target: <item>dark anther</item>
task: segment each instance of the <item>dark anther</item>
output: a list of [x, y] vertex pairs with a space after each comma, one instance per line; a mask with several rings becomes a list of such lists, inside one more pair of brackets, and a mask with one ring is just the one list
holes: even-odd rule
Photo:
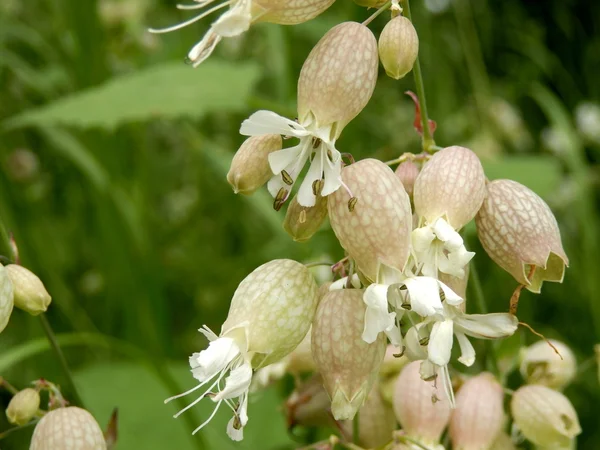
[[348, 210], [351, 212], [353, 212], [358, 201], [358, 198], [354, 197], [352, 197], [348, 202]]
[[282, 169], [281, 174], [284, 183], [291, 186], [293, 183], [293, 179], [287, 171], [283, 170]]
[[427, 335], [427, 337], [422, 338], [419, 340], [419, 344], [422, 346], [424, 346], [428, 345], [430, 339]]
[[312, 189], [313, 193], [315, 196], [320, 194], [322, 190], [324, 183], [325, 182], [321, 179], [319, 179], [312, 182]]
[[320, 138], [313, 138], [312, 146], [314, 150], [315, 149], [322, 143], [320, 142], [322, 142]]
[[404, 310], [409, 310], [409, 312], [412, 308], [410, 303], [408, 302], [401, 304], [401, 308], [406, 309]]

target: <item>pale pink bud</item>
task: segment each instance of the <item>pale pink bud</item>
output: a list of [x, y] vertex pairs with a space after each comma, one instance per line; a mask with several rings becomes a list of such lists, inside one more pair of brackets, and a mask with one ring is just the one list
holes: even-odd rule
[[473, 218], [481, 206], [485, 196], [485, 175], [480, 161], [476, 154], [467, 148], [456, 146], [452, 146], [444, 149], [435, 154], [423, 167], [415, 183], [414, 190], [414, 198], [415, 212], [428, 223], [432, 223], [441, 217], [445, 217], [447, 221], [455, 230], [459, 230]]
[[436, 386], [435, 381], [424, 381], [421, 377], [420, 371], [421, 361], [415, 361], [408, 364], [400, 374], [397, 380], [394, 395], [393, 407], [397, 419], [407, 435], [419, 441], [422, 445], [431, 446], [437, 444], [450, 418], [451, 410], [446, 395], [441, 386]]
[[302, 0], [298, 1], [280, 0], [252, 0], [252, 14], [255, 23], [260, 22], [266, 22], [287, 25], [293, 25], [305, 22], [312, 19], [320, 14], [332, 5], [335, 0]]
[[[494, 180], [486, 186], [488, 194], [476, 218], [478, 237], [490, 258], [532, 292], [539, 293], [544, 281], [562, 282], [568, 259], [562, 247], [560, 232], [555, 218], [547, 204], [531, 190], [519, 183], [509, 180]], [[535, 268], [532, 277], [527, 279], [533, 266]]]
[[345, 125], [360, 113], [370, 99], [376, 84], [378, 68], [377, 43], [373, 33], [364, 25], [354, 22], [344, 22], [334, 27], [322, 37], [310, 53], [302, 67], [298, 82], [298, 117], [301, 124], [314, 123], [314, 129], [336, 124], [328, 138], [334, 139], [338, 137]]
[[456, 397], [456, 406], [452, 413], [449, 431], [454, 450], [476, 450], [489, 449], [502, 429], [504, 419], [503, 402], [503, 388], [490, 373], [482, 373], [464, 382]]
[[20, 265], [10, 264], [5, 267], [7, 273], [13, 285], [14, 299], [14, 306], [27, 312], [32, 315], [37, 315], [46, 311], [51, 301], [51, 297], [39, 277], [29, 270]]
[[14, 296], [13, 285], [8, 275], [6, 268], [0, 264], [0, 332], [2, 332], [7, 325], [12, 312], [14, 304]]
[[289, 204], [283, 224], [284, 228], [293, 239], [298, 242], [304, 242], [311, 238], [319, 229], [327, 216], [327, 198], [321, 196], [317, 193], [314, 207], [306, 207], [299, 204], [296, 195]]
[[382, 332], [374, 343], [368, 344], [362, 338], [366, 306], [363, 301], [363, 290], [355, 289], [332, 290], [321, 300], [314, 318], [312, 336], [312, 353], [317, 367], [323, 378], [325, 388], [332, 400], [331, 411], [336, 420], [352, 419], [364, 402], [376, 379], [385, 353], [385, 337]]
[[361, 446], [369, 449], [379, 447], [384, 445], [392, 439], [393, 432], [396, 428], [396, 421], [391, 406], [385, 403], [381, 396], [377, 383], [371, 390], [364, 405], [361, 408], [359, 414], [359, 441]]
[[272, 134], [254, 136], [246, 139], [234, 156], [227, 176], [227, 180], [232, 187], [235, 193], [251, 194], [267, 182], [273, 175], [268, 159], [268, 155], [274, 151], [281, 150], [282, 146], [282, 140], [280, 135]]
[[370, 280], [375, 281], [382, 263], [402, 272], [408, 259], [412, 224], [412, 216], [409, 198], [400, 180], [386, 164], [374, 159], [365, 159], [342, 169], [342, 179], [356, 200], [352, 212], [349, 207], [352, 202], [350, 194], [344, 189], [340, 189], [330, 196], [328, 206], [331, 225], [340, 244], [356, 262], [361, 272]]
[[518, 389], [513, 395], [511, 403], [511, 411], [514, 422], [528, 440], [539, 446], [568, 446], [573, 438], [582, 432], [576, 412], [568, 398], [561, 393], [541, 385], [527, 385]]
[[417, 164], [410, 160], [408, 160], [403, 162], [396, 168], [395, 172], [401, 181], [408, 195], [412, 197], [413, 193], [414, 186], [416, 179], [419, 174], [420, 168]]
[[245, 342], [248, 352], [255, 353], [252, 363], [253, 367], [262, 366], [276, 362], [288, 354], [302, 341], [309, 329], [317, 304], [317, 286], [312, 275], [304, 265], [293, 260], [282, 259], [271, 261], [257, 268], [241, 282], [233, 296], [227, 318], [222, 327], [221, 336], [233, 337], [237, 342]]
[[32, 388], [28, 388], [20, 391], [12, 397], [6, 410], [6, 415], [10, 423], [21, 426], [27, 424], [36, 414], [40, 405], [40, 397], [38, 391]]
[[378, 44], [379, 56], [388, 76], [395, 79], [403, 78], [407, 73], [411, 71], [418, 55], [419, 47], [419, 41], [417, 33], [411, 21], [405, 17], [401, 16], [397, 16], [386, 24], [381, 33]]
[[107, 448], [103, 434], [98, 424], [92, 415], [85, 410], [77, 407], [66, 407], [57, 409], [49, 412], [41, 419], [36, 426], [31, 441], [30, 450], [105, 450]]
[[530, 384], [541, 384], [549, 387], [553, 389], [562, 389], [571, 382], [576, 373], [577, 365], [575, 357], [570, 348], [563, 343], [555, 340], [550, 340], [551, 344], [558, 350], [558, 354], [546, 341], [539, 341], [528, 347], [521, 350], [521, 357], [520, 372], [524, 379]]

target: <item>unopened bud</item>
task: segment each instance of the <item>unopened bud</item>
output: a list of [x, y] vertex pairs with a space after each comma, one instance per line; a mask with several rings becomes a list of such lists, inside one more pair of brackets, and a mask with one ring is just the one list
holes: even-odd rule
[[363, 301], [363, 290], [355, 289], [332, 290], [321, 300], [314, 317], [312, 336], [312, 352], [317, 367], [323, 378], [325, 388], [332, 400], [331, 411], [336, 420], [352, 419], [364, 402], [376, 379], [385, 353], [385, 337], [382, 332], [374, 343], [368, 344], [362, 338], [366, 306]]
[[327, 198], [317, 194], [315, 206], [309, 207], [305, 207], [300, 205], [297, 200], [297, 195], [293, 198], [287, 210], [283, 225], [284, 228], [293, 239], [298, 242], [304, 242], [311, 238], [320, 228], [327, 215]]
[[421, 444], [427, 447], [434, 447], [438, 442], [449, 421], [451, 410], [446, 395], [441, 387], [441, 382], [439, 388], [434, 381], [425, 381], [421, 378], [420, 369], [421, 361], [415, 361], [408, 364], [401, 372], [397, 380], [394, 395], [393, 407], [397, 419], [408, 436], [417, 440]]
[[414, 198], [415, 212], [428, 223], [434, 223], [439, 217], [445, 217], [447, 222], [457, 231], [474, 218], [485, 197], [485, 175], [480, 161], [476, 154], [467, 148], [455, 146], [445, 148], [434, 155], [423, 167], [415, 183], [414, 190]]
[[346, 124], [359, 114], [369, 101], [375, 88], [378, 69], [377, 42], [372, 32], [364, 25], [354, 22], [344, 22], [334, 27], [325, 34], [309, 54], [301, 70], [298, 82], [298, 119], [303, 124], [313, 122], [315, 129], [336, 123], [330, 138], [337, 138]]
[[36, 414], [40, 405], [40, 397], [38, 391], [32, 388], [28, 388], [20, 391], [12, 397], [6, 410], [6, 416], [11, 424], [22, 426], [28, 423]]
[[415, 182], [420, 170], [419, 166], [412, 161], [408, 160], [403, 162], [396, 168], [395, 172], [401, 181], [409, 197], [412, 197]]
[[530, 384], [540, 384], [558, 390], [562, 389], [571, 382], [576, 373], [577, 365], [575, 357], [570, 348], [563, 343], [555, 340], [550, 340], [549, 342], [557, 349], [552, 348], [547, 341], [539, 341], [528, 347], [521, 350], [521, 357], [520, 372], [524, 379]]
[[379, 57], [383, 65], [388, 76], [395, 79], [403, 78], [407, 73], [411, 71], [418, 55], [419, 47], [419, 41], [417, 33], [411, 21], [405, 17], [401, 16], [397, 16], [387, 23], [383, 29], [379, 38], [378, 48], [379, 52]]
[[252, 363], [253, 367], [264, 366], [277, 361], [291, 352], [302, 341], [310, 327], [317, 303], [317, 286], [312, 275], [304, 265], [292, 260], [280, 259], [271, 261], [257, 268], [241, 282], [233, 296], [227, 318], [222, 327], [221, 336], [235, 337], [241, 333], [240, 342], [245, 342], [249, 353], [255, 353]]
[[531, 190], [519, 183], [509, 180], [495, 180], [487, 184], [487, 196], [476, 218], [478, 237], [483, 247], [492, 260], [509, 273], [520, 283], [532, 292], [539, 293], [544, 281], [562, 282], [568, 259], [563, 249], [558, 225], [552, 212], [546, 203]]
[[503, 402], [503, 388], [490, 373], [482, 373], [464, 382], [456, 396], [456, 406], [452, 413], [449, 431], [454, 450], [472, 450], [489, 449], [502, 429], [504, 419]]
[[330, 196], [328, 206], [331, 225], [341, 245], [355, 261], [362, 273], [372, 281], [376, 280], [381, 263], [402, 271], [408, 259], [412, 224], [410, 200], [400, 180], [386, 164], [374, 159], [365, 159], [342, 169], [342, 181], [358, 200], [353, 212], [348, 212], [347, 205], [350, 196], [345, 189], [340, 189]]
[[396, 421], [391, 406], [385, 403], [380, 393], [379, 387], [376, 383], [371, 390], [364, 405], [361, 408], [359, 412], [359, 442], [362, 447], [371, 449], [383, 446], [391, 440], [393, 432], [396, 427]]
[[14, 306], [14, 300], [13, 285], [8, 275], [6, 268], [0, 264], [0, 332], [2, 332], [8, 323], [10, 317]]
[[254, 192], [274, 176], [269, 164], [268, 155], [274, 151], [281, 150], [282, 146], [282, 140], [280, 135], [272, 134], [265, 134], [267, 135], [255, 136], [246, 139], [234, 156], [231, 163], [230, 169], [227, 175], [227, 180], [232, 187], [235, 193], [250, 194]]
[[7, 273], [13, 285], [14, 293], [14, 305], [19, 308], [33, 315], [37, 315], [46, 311], [51, 301], [51, 297], [40, 279], [34, 273], [20, 265], [10, 264], [5, 267]]
[[582, 432], [576, 412], [568, 398], [561, 393], [541, 385], [526, 385], [518, 389], [513, 395], [511, 403], [511, 410], [514, 422], [528, 440], [541, 447], [558, 446], [568, 446], [573, 438]]
[[66, 407], [53, 410], [49, 412], [39, 421], [34, 430], [30, 446], [30, 450], [64, 450], [68, 449], [95, 450], [106, 450], [107, 446], [102, 432], [99, 425], [91, 414], [86, 410], [76, 407]]

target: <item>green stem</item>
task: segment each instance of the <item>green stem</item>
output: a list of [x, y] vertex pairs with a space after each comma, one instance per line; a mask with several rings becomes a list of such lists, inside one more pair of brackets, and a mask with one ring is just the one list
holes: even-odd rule
[[359, 445], [359, 439], [360, 441], [359, 433], [360, 435], [359, 428], [359, 412], [357, 411], [354, 417], [352, 425], [353, 425], [353, 443], [357, 445]]
[[[418, 54], [413, 68], [413, 72], [417, 93], [420, 110], [423, 134], [422, 145], [423, 151], [427, 153], [434, 153], [435, 149], [435, 142], [429, 127], [429, 119], [427, 107], [424, 83], [421, 68], [419, 55]], [[410, 7], [410, 0], [401, 0], [401, 4], [403, 9], [403, 14], [413, 23]]]
[[61, 366], [67, 381], [68, 388], [71, 392], [73, 400], [72, 404], [83, 407], [83, 403], [75, 384], [72, 375], [65, 357], [48, 320], [45, 314], [43, 313], [39, 316], [43, 328], [50, 345], [56, 356]]
[[387, 2], [382, 6], [374, 13], [362, 23], [362, 25], [366, 26], [370, 24], [373, 20], [388, 9], [389, 9], [392, 3], [392, 1], [391, 0]]

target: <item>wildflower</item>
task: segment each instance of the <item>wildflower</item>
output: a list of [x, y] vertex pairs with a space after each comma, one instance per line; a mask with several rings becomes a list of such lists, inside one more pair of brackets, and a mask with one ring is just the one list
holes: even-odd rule
[[76, 407], [62, 407], [48, 412], [37, 424], [34, 430], [29, 449], [34, 450], [83, 449], [90, 450], [106, 450], [107, 446], [101, 429], [94, 417], [86, 410]]
[[20, 391], [12, 397], [6, 410], [6, 415], [10, 423], [21, 426], [26, 424], [34, 417], [38, 410], [40, 405], [40, 397], [38, 391], [32, 388], [28, 388]]
[[405, 17], [401, 16], [397, 16], [386, 24], [381, 33], [378, 44], [379, 56], [388, 76], [397, 80], [403, 78], [407, 73], [411, 71], [417, 57], [419, 49], [419, 41], [417, 33], [411, 21]]
[[575, 356], [569, 347], [563, 343], [555, 340], [548, 341], [558, 350], [558, 354], [546, 341], [539, 341], [528, 347], [521, 350], [521, 357], [520, 372], [524, 379], [530, 384], [541, 384], [549, 387], [553, 389], [562, 389], [572, 381], [575, 376], [577, 367]]
[[197, 22], [214, 13], [225, 8], [229, 7], [211, 26], [204, 36], [188, 53], [187, 58], [195, 68], [208, 58], [222, 39], [240, 35], [248, 30], [253, 23], [260, 22], [266, 22], [290, 25], [297, 24], [310, 20], [325, 11], [335, 0], [298, 1], [264, 0], [227, 0], [210, 7], [216, 0], [194, 0], [194, 4], [186, 5], [177, 5], [178, 9], [185, 10], [205, 10], [196, 16], [179, 24], [162, 29], [148, 29], [152, 33], [165, 33], [183, 28]]
[[228, 315], [219, 337], [205, 326], [199, 331], [209, 339], [209, 348], [190, 356], [191, 373], [200, 383], [186, 392], [170, 398], [166, 402], [186, 395], [197, 390], [210, 383], [209, 387], [193, 402], [175, 415], [177, 417], [207, 396], [217, 404], [209, 418], [194, 430], [194, 434], [207, 424], [214, 416], [223, 402], [231, 408], [234, 414], [227, 427], [227, 433], [232, 440], [243, 439], [243, 428], [247, 422], [248, 393], [252, 380], [253, 369], [257, 369], [279, 361], [293, 350], [304, 338], [310, 326], [317, 303], [317, 286], [306, 266], [291, 260], [274, 260], [257, 268], [241, 282], [234, 294]]
[[382, 334], [374, 343], [366, 343], [361, 338], [365, 309], [363, 301], [363, 291], [358, 289], [331, 290], [320, 302], [314, 319], [312, 333], [312, 353], [318, 370], [323, 377], [324, 385], [332, 401], [331, 410], [335, 420], [352, 419], [366, 399], [373, 384], [376, 380], [385, 352], [385, 339]]
[[262, 110], [255, 113], [242, 123], [239, 133], [249, 136], [259, 136], [265, 134], [278, 134], [299, 139], [298, 145], [268, 154], [270, 166], [275, 176], [267, 183], [270, 194], [282, 203], [288, 196], [305, 164], [310, 160], [310, 167], [298, 192], [297, 200], [301, 206], [310, 207], [315, 205], [317, 193], [325, 197], [336, 191], [343, 184], [340, 175], [342, 165], [341, 154], [334, 146], [343, 129], [367, 104], [373, 92], [377, 76], [377, 43], [371, 31], [363, 25], [353, 22], [345, 22], [331, 29], [315, 46], [303, 65], [298, 82], [298, 122], [287, 119], [273, 112]]
[[6, 268], [0, 264], [0, 332], [2, 332], [7, 325], [12, 312], [14, 304], [14, 289]]
[[5, 269], [13, 285], [14, 297], [14, 305], [19, 308], [33, 315], [37, 315], [46, 311], [51, 301], [51, 297], [40, 279], [33, 273], [22, 266], [14, 264], [8, 264]]

